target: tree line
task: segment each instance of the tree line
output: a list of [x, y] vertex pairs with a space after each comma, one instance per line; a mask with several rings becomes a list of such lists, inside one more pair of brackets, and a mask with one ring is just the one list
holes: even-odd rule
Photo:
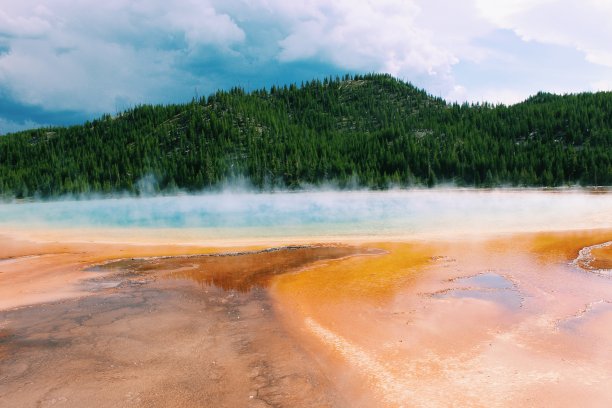
[[141, 192], [146, 188], [155, 192], [181, 190], [192, 191], [217, 188], [232, 180], [246, 179], [258, 189], [288, 188], [292, 189], [332, 182], [340, 187], [364, 187], [378, 189], [390, 187], [434, 186], [443, 183], [477, 187], [514, 186], [612, 185], [612, 92], [559, 95], [540, 93], [517, 105], [450, 104], [389, 75], [369, 74], [309, 81], [305, 83], [246, 92], [239, 88], [219, 92], [184, 104], [137, 106], [114, 117], [106, 115], [78, 126], [41, 128], [0, 137], [0, 194], [6, 197], [51, 197], [66, 194]]

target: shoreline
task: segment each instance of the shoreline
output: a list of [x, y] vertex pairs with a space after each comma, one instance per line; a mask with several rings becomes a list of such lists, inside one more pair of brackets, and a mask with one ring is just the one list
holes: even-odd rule
[[339, 244], [362, 244], [382, 242], [414, 242], [472, 240], [492, 239], [527, 234], [556, 234], [589, 232], [604, 233], [612, 230], [612, 226], [601, 226], [592, 229], [586, 226], [539, 228], [528, 229], [522, 228], [498, 230], [485, 229], [477, 230], [455, 230], [448, 232], [410, 232], [403, 234], [338, 234], [326, 234], [274, 236], [260, 235], [246, 236], [239, 230], [234, 237], [222, 236], [211, 236], [210, 230], [198, 228], [133, 228], [119, 227], [115, 228], [30, 226], [22, 227], [5, 225], [0, 233], [0, 239], [22, 240], [34, 243], [45, 244], [61, 243], [70, 244], [87, 244], [143, 246], [203, 247], [212, 248], [255, 247], [268, 247], [294, 245]]

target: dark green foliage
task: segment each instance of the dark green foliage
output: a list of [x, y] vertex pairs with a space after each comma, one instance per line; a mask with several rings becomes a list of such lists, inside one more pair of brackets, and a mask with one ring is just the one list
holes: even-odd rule
[[180, 189], [192, 191], [217, 187], [230, 180], [245, 178], [259, 188], [286, 187], [290, 188], [332, 182], [342, 187], [434, 186], [439, 183], [451, 182], [461, 186], [489, 187], [503, 184], [515, 186], [612, 185], [612, 93], [590, 93], [561, 96], [541, 93], [515, 106], [467, 105], [448, 104], [388, 75], [367, 75], [309, 82], [300, 86], [279, 87], [247, 93], [237, 88], [182, 105], [136, 107], [114, 118], [107, 115], [81, 126], [31, 130], [0, 138], [0, 195], [23, 197], [38, 195], [44, 197], [72, 193], [153, 192]]

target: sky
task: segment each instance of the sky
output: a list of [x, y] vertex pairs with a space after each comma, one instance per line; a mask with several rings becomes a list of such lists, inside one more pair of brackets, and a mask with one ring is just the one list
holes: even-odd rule
[[78, 124], [106, 113], [114, 114], [140, 104], [179, 103], [237, 85], [249, 90], [351, 73], [386, 72], [452, 102], [516, 103], [539, 91], [562, 93], [612, 91], [612, 0], [153, 0], [0, 0], [0, 134], [41, 126]]

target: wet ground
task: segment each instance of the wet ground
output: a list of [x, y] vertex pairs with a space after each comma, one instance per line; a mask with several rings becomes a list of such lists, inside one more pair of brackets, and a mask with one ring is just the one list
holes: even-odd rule
[[278, 323], [265, 289], [266, 283], [274, 274], [292, 271], [318, 261], [347, 257], [365, 251], [352, 247], [295, 247], [216, 255], [124, 260], [89, 269], [93, 275], [104, 269], [114, 271], [101, 278], [94, 278], [84, 283], [93, 296], [0, 312], [0, 399], [6, 407], [53, 406], [228, 406], [338, 406], [344, 404], [326, 378]]
[[[286, 325], [301, 335], [305, 346], [319, 361], [342, 395], [351, 395], [351, 406], [504, 407], [524, 406], [537, 407], [612, 406], [612, 351], [612, 280], [600, 270], [593, 269], [598, 259], [610, 256], [611, 232], [593, 231], [543, 234], [518, 234], [489, 239], [462, 239], [445, 241], [377, 244], [388, 253], [379, 257], [357, 257], [327, 268], [309, 270], [300, 274], [279, 276], [274, 282], [272, 293], [276, 303], [282, 305]], [[583, 268], [574, 262], [581, 250], [593, 246], [593, 263]]]
[[[0, 406], [15, 407], [125, 407], [271, 406], [275, 407], [468, 406], [483, 407], [612, 406], [612, 351], [612, 282], [606, 269], [612, 253], [612, 230], [572, 232], [394, 242], [323, 245], [265, 246], [229, 249], [167, 246], [143, 247], [103, 244], [30, 244], [5, 242], [0, 251], [0, 292], [14, 296], [0, 313]], [[48, 280], [49, 274], [70, 280], [57, 300], [48, 300], [63, 281]], [[10, 284], [38, 302], [26, 305], [6, 288]]]

